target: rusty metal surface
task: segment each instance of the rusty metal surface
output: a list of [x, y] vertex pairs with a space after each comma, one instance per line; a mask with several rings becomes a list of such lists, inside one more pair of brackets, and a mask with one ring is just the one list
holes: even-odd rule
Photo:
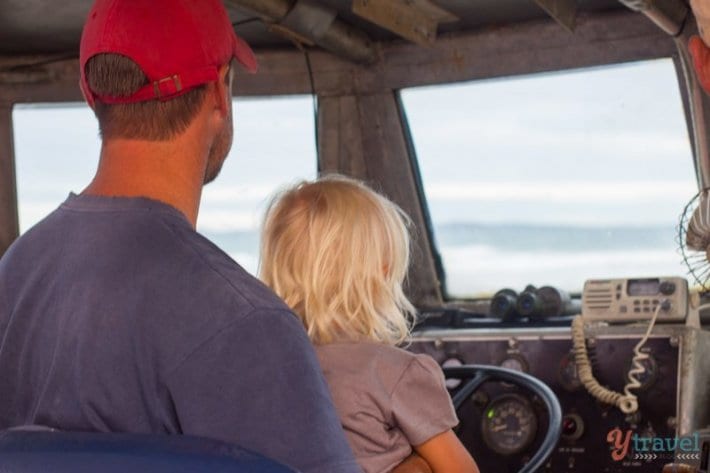
[[353, 0], [352, 9], [355, 14], [396, 34], [415, 43], [425, 46], [431, 46], [436, 38], [439, 23], [449, 23], [457, 21], [458, 17], [437, 6], [426, 0], [403, 1], [399, 0], [380, 1], [364, 0]]

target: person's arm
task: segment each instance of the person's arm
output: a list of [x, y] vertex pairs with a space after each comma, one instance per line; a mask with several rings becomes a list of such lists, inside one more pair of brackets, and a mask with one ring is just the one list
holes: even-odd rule
[[477, 465], [451, 429], [459, 423], [450, 397], [446, 388], [443, 374], [437, 362], [427, 355], [416, 355], [400, 378], [392, 394], [392, 412], [398, 428], [403, 432], [418, 455], [428, 462], [434, 473], [478, 473]]
[[415, 452], [414, 452], [401, 463], [394, 468], [391, 473], [433, 473], [431, 468], [427, 462], [419, 455]]
[[344, 434], [315, 354], [300, 322], [289, 311], [257, 309], [250, 314], [242, 316], [199, 345], [168, 374], [167, 387], [182, 433], [213, 438], [232, 443], [259, 453], [293, 467], [304, 473], [360, 473]]
[[420, 445], [414, 446], [414, 451], [428, 463], [433, 473], [479, 473], [479, 470], [474, 460], [455, 434], [450, 429], [426, 441]]

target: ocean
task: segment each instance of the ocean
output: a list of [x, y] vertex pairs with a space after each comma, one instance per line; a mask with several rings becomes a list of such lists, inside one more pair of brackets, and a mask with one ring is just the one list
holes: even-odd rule
[[[435, 241], [445, 269], [446, 290], [450, 296], [463, 297], [485, 296], [507, 286], [519, 291], [529, 284], [537, 286], [551, 285], [570, 292], [580, 292], [586, 279], [617, 277], [642, 277], [687, 274], [676, 245], [676, 229], [669, 226], [654, 225], [640, 226], [608, 226], [602, 227], [567, 225], [446, 223], [435, 228]], [[249, 272], [255, 273], [258, 265], [258, 231], [203, 232]]]

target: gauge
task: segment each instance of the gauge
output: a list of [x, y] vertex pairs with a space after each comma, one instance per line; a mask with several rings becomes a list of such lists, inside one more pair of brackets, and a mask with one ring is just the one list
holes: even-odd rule
[[[645, 370], [641, 373], [635, 374], [634, 377], [641, 385], [638, 389], [643, 390], [647, 389], [653, 385], [657, 377], [658, 371], [658, 366], [654, 358], [649, 355], [647, 359], [640, 360], [640, 364]], [[632, 362], [629, 366], [629, 370], [634, 366]]]
[[537, 429], [537, 417], [530, 404], [525, 398], [514, 394], [507, 394], [494, 399], [484, 412], [482, 423], [483, 440], [493, 451], [506, 455], [510, 455], [522, 452], [531, 444], [535, 437]]
[[[443, 368], [448, 367], [453, 367], [462, 366], [464, 363], [460, 359], [456, 358], [447, 358], [441, 365]], [[461, 384], [462, 380], [455, 378], [448, 378], [445, 382], [447, 389], [455, 389]]]
[[[500, 362], [500, 366], [503, 368], [509, 369], [520, 372], [526, 373], [528, 370], [528, 365], [526, 360], [521, 355], [515, 354], [507, 354], [505, 358]], [[503, 385], [510, 388], [515, 385], [507, 382], [502, 382]]]
[[513, 354], [509, 354], [502, 361], [500, 364], [501, 367], [525, 373], [529, 369], [526, 361], [522, 356]]
[[583, 385], [579, 378], [577, 368], [575, 361], [574, 354], [570, 352], [563, 356], [560, 362], [558, 373], [559, 380], [562, 387], [568, 391], [576, 391]]
[[578, 440], [583, 435], [585, 426], [584, 427], [584, 422], [580, 415], [573, 413], [564, 414], [562, 421], [562, 425], [561, 438], [571, 441]]

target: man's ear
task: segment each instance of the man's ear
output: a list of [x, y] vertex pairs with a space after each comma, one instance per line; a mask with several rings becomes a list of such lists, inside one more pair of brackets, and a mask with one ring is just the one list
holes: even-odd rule
[[215, 97], [216, 103], [223, 115], [226, 116], [230, 113], [231, 108], [230, 104], [232, 99], [231, 92], [231, 81], [230, 68], [229, 64], [225, 64], [219, 68], [219, 79], [214, 83]]

